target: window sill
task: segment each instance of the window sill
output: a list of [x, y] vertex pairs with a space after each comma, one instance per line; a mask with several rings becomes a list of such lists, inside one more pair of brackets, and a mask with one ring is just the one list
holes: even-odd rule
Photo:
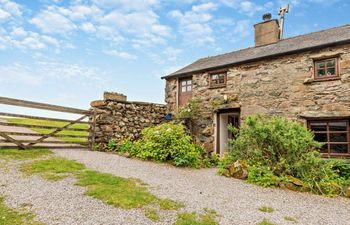
[[226, 84], [224, 85], [210, 86], [209, 85], [209, 89], [213, 89], [222, 88], [226, 88], [227, 85]]
[[326, 153], [321, 153], [322, 158], [339, 158], [337, 159], [346, 158], [346, 159], [350, 158], [350, 155], [348, 154], [330, 154], [330, 155]]
[[333, 77], [333, 78], [317, 79], [312, 78], [308, 78], [302, 83], [305, 84], [309, 84], [317, 82], [321, 82], [334, 81], [341, 80], [341, 77]]

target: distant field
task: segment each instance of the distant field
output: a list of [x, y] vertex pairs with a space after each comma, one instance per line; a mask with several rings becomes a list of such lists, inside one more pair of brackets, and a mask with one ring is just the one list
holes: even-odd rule
[[[2, 118], [0, 119], [5, 120], [11, 123], [17, 124], [34, 125], [44, 126], [61, 127], [65, 126], [68, 122], [51, 121], [43, 120], [32, 119], [18, 118]], [[76, 131], [64, 130], [59, 132], [56, 134], [67, 135], [80, 136], [84, 135], [88, 136], [88, 132], [82, 131]], [[60, 137], [56, 137], [56, 138], [64, 141], [77, 142], [86, 142], [88, 138], [72, 138], [68, 137], [66, 138]], [[37, 132], [41, 134], [47, 134], [52, 132], [56, 129], [55, 128], [51, 129], [31, 128], [30, 129]], [[84, 129], [88, 129], [88, 124], [77, 123], [69, 127], [71, 128]]]

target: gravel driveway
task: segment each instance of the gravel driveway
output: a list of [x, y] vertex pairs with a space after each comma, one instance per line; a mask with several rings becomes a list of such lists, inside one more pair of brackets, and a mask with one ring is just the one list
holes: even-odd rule
[[[88, 168], [113, 174], [117, 176], [138, 178], [150, 185], [151, 192], [161, 198], [167, 198], [184, 202], [186, 206], [184, 210], [190, 212], [194, 211], [202, 212], [204, 208], [216, 210], [221, 216], [217, 218], [220, 224], [231, 225], [257, 224], [265, 218], [272, 222], [280, 225], [293, 223], [285, 220], [284, 216], [291, 216], [298, 220], [299, 224], [318, 225], [350, 225], [350, 200], [345, 198], [330, 198], [304, 193], [298, 193], [286, 190], [263, 188], [253, 185], [247, 184], [243, 181], [217, 176], [215, 169], [180, 169], [167, 165], [141, 161], [101, 152], [95, 152], [80, 150], [54, 150], [56, 155], [67, 158], [76, 160], [85, 164]], [[0, 168], [0, 195], [4, 195], [7, 204], [17, 207], [24, 203], [32, 204], [31, 208], [40, 220], [49, 224], [153, 224], [153, 222], [147, 219], [140, 210], [124, 210], [111, 207], [97, 200], [84, 195], [85, 188], [74, 186], [74, 178], [69, 178], [59, 182], [48, 182], [37, 177], [23, 178], [13, 169], [6, 173], [2, 173]], [[176, 217], [175, 213], [169, 213], [159, 224], [173, 224]], [[264, 213], [257, 209], [263, 206], [269, 206], [276, 210], [272, 213]]]

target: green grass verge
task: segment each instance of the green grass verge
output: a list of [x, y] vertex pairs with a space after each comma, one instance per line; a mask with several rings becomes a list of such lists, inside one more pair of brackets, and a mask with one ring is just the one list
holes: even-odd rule
[[[7, 121], [11, 123], [17, 124], [36, 125], [43, 126], [62, 127], [69, 123], [65, 122], [54, 121], [40, 120], [34, 119], [18, 118], [0, 118]], [[88, 132], [82, 131], [75, 131], [65, 130], [57, 133], [57, 134], [66, 135], [72, 135], [77, 136], [88, 135]], [[81, 142], [86, 142], [88, 138], [56, 138], [64, 141]], [[51, 129], [31, 128], [32, 130], [37, 132], [41, 134], [48, 134], [54, 131], [55, 129], [56, 128]], [[69, 127], [71, 128], [84, 129], [88, 129], [88, 124], [77, 123]]]
[[216, 220], [217, 213], [212, 213], [206, 212], [203, 214], [198, 215], [198, 214], [194, 212], [190, 213], [187, 212], [183, 213], [179, 213], [177, 216], [177, 220], [174, 225], [217, 225], [219, 224]]
[[39, 158], [50, 155], [53, 153], [50, 150], [46, 149], [39, 149], [27, 150], [7, 149], [4, 149], [0, 150], [0, 159], [7, 160], [27, 160]]
[[87, 187], [87, 191], [86, 194], [90, 196], [101, 200], [107, 203], [107, 204], [126, 209], [139, 208], [150, 205], [158, 205], [161, 209], [168, 210], [175, 210], [185, 206], [183, 204], [167, 199], [159, 199], [148, 191], [144, 183], [137, 179], [128, 179], [115, 176], [110, 174], [89, 170], [86, 169], [84, 165], [75, 161], [61, 158], [51, 158], [51, 159], [36, 161], [21, 166], [21, 171], [27, 175], [36, 174], [40, 174], [43, 178], [51, 180], [58, 180], [70, 174], [76, 175], [77, 181], [77, 185]]
[[34, 219], [35, 216], [31, 213], [26, 213], [18, 211], [14, 209], [9, 208], [4, 205], [4, 201], [2, 197], [0, 197], [0, 225], [43, 225], [43, 223], [36, 222]]

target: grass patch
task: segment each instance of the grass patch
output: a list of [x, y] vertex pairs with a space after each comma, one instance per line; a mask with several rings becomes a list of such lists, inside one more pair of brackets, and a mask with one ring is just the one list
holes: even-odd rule
[[149, 208], [145, 208], [144, 211], [145, 216], [151, 220], [155, 222], [161, 221], [160, 220], [161, 218], [156, 209]]
[[[43, 126], [62, 127], [68, 124], [68, 122], [53, 121], [41, 120], [34, 119], [18, 118], [0, 118], [7, 121], [11, 123], [17, 124], [36, 125]], [[59, 132], [56, 134], [65, 135], [70, 135], [79, 136], [88, 135], [88, 132], [82, 131], [76, 131], [64, 130]], [[56, 138], [64, 141], [81, 142], [86, 142], [88, 138], [62, 138], [58, 137]], [[48, 134], [54, 131], [55, 129], [56, 128], [51, 129], [31, 128], [29, 128], [41, 134]], [[71, 128], [84, 129], [88, 129], [88, 124], [77, 123], [69, 127]]]
[[111, 174], [103, 173], [86, 169], [84, 165], [75, 161], [62, 158], [52, 158], [50, 159], [37, 161], [22, 165], [21, 170], [24, 173], [28, 175], [35, 174], [40, 174], [43, 178], [54, 181], [62, 179], [68, 176], [68, 174], [72, 174], [76, 176], [77, 180], [77, 185], [87, 187], [87, 191], [86, 194], [97, 199], [101, 200], [110, 205], [126, 209], [139, 208], [149, 205], [157, 204], [162, 210], [175, 210], [185, 206], [183, 204], [169, 199], [160, 199], [148, 192], [147, 187], [141, 180], [132, 178], [128, 179], [115, 176]]
[[175, 224], [173, 225], [216, 225], [220, 224], [216, 221], [216, 215], [206, 212], [207, 213], [203, 214], [198, 215], [198, 214], [194, 212], [190, 213], [186, 212], [184, 213], [179, 213], [177, 216], [177, 220]]
[[155, 196], [148, 192], [145, 187], [140, 186], [133, 180], [123, 178], [114, 176], [110, 174], [102, 173], [95, 171], [85, 171], [78, 174], [78, 181], [77, 185], [83, 186], [88, 188], [87, 195], [94, 197], [116, 207], [127, 209], [136, 208], [140, 208], [146, 205], [148, 205], [157, 200]]
[[0, 197], [0, 225], [43, 225], [43, 223], [36, 222], [34, 219], [34, 215], [31, 213], [26, 213], [20, 212], [14, 209], [9, 208], [4, 205], [4, 201], [2, 197]]
[[263, 206], [258, 209], [262, 212], [269, 213], [275, 212], [273, 211], [275, 210], [271, 207]]
[[276, 224], [271, 222], [265, 219], [263, 221], [257, 224], [258, 225], [278, 225]]
[[7, 149], [2, 149], [4, 150], [0, 150], [0, 159], [9, 160], [27, 160], [39, 158], [52, 154], [52, 151], [51, 151], [47, 149], [37, 149], [27, 150]]
[[295, 223], [299, 223], [298, 222], [294, 217], [289, 216], [285, 216], [284, 219], [287, 221]]
[[63, 158], [51, 158], [51, 159], [36, 161], [28, 164], [22, 165], [21, 170], [23, 172], [28, 175], [35, 174], [43, 174], [41, 175], [46, 176], [50, 177], [50, 176], [46, 174], [61, 174], [72, 173], [74, 174], [85, 169], [85, 166], [82, 164], [72, 160], [68, 160]]
[[184, 207], [185, 205], [183, 203], [174, 201], [175, 200], [167, 199], [159, 199], [158, 204], [159, 202], [160, 209], [165, 210], [177, 210]]
[[52, 181], [57, 181], [62, 180], [68, 177], [70, 175], [64, 174], [59, 175], [61, 174], [48, 173], [44, 173], [46, 174], [42, 174], [42, 177], [47, 180]]

